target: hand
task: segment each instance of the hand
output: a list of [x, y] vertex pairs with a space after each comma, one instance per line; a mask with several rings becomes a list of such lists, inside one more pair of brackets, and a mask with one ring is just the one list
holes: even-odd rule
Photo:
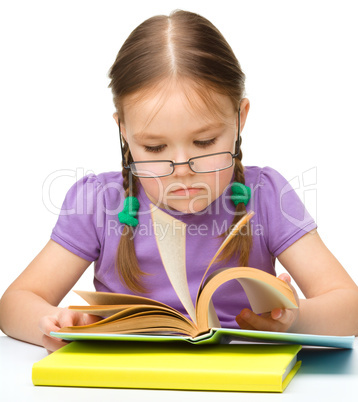
[[[236, 318], [236, 321], [242, 329], [281, 332], [287, 332], [291, 328], [298, 318], [299, 309], [283, 309], [277, 308], [268, 313], [258, 315], [247, 309], [243, 309]], [[281, 274], [278, 278], [287, 282], [290, 287], [293, 291], [298, 305], [299, 305], [299, 299], [296, 291], [291, 284], [291, 277], [287, 274]]]
[[43, 345], [47, 350], [50, 353], [70, 343], [58, 338], [52, 337], [50, 334], [51, 331], [57, 331], [64, 327], [80, 325], [85, 325], [93, 323], [98, 321], [102, 318], [92, 315], [86, 314], [65, 308], [58, 308], [58, 313], [52, 316], [46, 316], [41, 319], [39, 323], [39, 328], [43, 334], [42, 341]]

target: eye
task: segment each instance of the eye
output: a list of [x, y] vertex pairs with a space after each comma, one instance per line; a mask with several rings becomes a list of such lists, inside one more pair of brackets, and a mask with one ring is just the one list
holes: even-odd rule
[[216, 142], [216, 137], [208, 140], [202, 141], [194, 141], [194, 144], [202, 148], [205, 148], [215, 144]]
[[146, 146], [145, 144], [144, 148], [146, 152], [150, 152], [155, 153], [161, 152], [166, 146], [167, 145], [150, 146]]

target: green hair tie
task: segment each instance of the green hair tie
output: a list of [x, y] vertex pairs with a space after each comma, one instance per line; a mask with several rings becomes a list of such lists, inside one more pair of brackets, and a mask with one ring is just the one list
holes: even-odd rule
[[139, 209], [140, 205], [138, 199], [135, 197], [131, 196], [125, 198], [124, 203], [123, 209], [118, 215], [119, 222], [127, 225], [130, 226], [134, 227], [138, 225], [138, 219], [135, 218]]
[[231, 187], [232, 193], [231, 198], [235, 205], [236, 207], [238, 203], [239, 203], [243, 202], [245, 206], [247, 205], [251, 197], [251, 188], [243, 184], [238, 182], [234, 182]]

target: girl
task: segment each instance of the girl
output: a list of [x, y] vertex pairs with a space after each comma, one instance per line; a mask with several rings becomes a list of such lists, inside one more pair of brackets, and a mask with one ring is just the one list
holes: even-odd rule
[[275, 275], [275, 258], [279, 259], [290, 275], [284, 274], [280, 277], [289, 282], [292, 276], [306, 297], [295, 311], [276, 309], [260, 317], [252, 312], [245, 295], [237, 283], [227, 283], [214, 294], [213, 301], [222, 326], [263, 330], [342, 335], [358, 334], [358, 288], [340, 264], [323, 244], [316, 230], [316, 225], [287, 181], [272, 168], [242, 167], [241, 136], [251, 104], [244, 95], [245, 77], [230, 47], [217, 29], [202, 16], [178, 10], [169, 16], [152, 17], [136, 28], [123, 45], [110, 71], [111, 87], [116, 108], [114, 119], [118, 125], [123, 157], [123, 171], [85, 176], [69, 190], [50, 240], [41, 252], [9, 287], [0, 301], [0, 326], [5, 333], [19, 339], [44, 346], [51, 351], [63, 346], [64, 342], [50, 337], [50, 332], [65, 326], [86, 324], [95, 321], [95, 317], [56, 307], [91, 263], [95, 260], [95, 286], [98, 291], [142, 294], [168, 304], [184, 313], [165, 273], [157, 249], [150, 217], [150, 203], [187, 223], [187, 275], [191, 294], [194, 299], [203, 272], [230, 227], [250, 209], [255, 211], [255, 216], [225, 250], [222, 260], [217, 262], [214, 268], [238, 265], [256, 267]]

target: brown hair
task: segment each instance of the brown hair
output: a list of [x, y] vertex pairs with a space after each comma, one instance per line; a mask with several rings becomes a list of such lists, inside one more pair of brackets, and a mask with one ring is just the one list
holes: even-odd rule
[[[195, 13], [178, 10], [167, 16], [156, 16], [148, 19], [138, 26], [129, 36], [121, 48], [114, 63], [109, 72], [110, 82], [109, 86], [112, 90], [114, 102], [120, 119], [124, 122], [123, 101], [125, 97], [137, 93], [144, 96], [145, 91], [168, 79], [188, 79], [200, 97], [211, 111], [215, 112], [215, 101], [211, 94], [217, 93], [229, 96], [233, 103], [235, 110], [239, 110], [240, 103], [244, 96], [244, 88], [245, 76], [231, 48], [217, 28], [206, 19]], [[127, 226], [121, 237], [117, 252], [117, 265], [121, 280], [133, 292], [143, 293], [146, 291], [143, 281], [144, 272], [139, 267], [135, 252], [132, 228]], [[247, 265], [252, 242], [252, 236], [249, 223], [234, 240], [230, 242], [223, 252], [221, 259], [227, 259], [237, 254], [240, 266]], [[127, 169], [123, 169], [123, 184], [126, 197], [137, 193], [137, 180]], [[240, 148], [239, 157], [235, 159], [234, 180], [245, 184], [244, 169], [241, 161], [242, 153]], [[233, 225], [247, 212], [244, 203], [239, 203], [236, 208]], [[124, 143], [126, 162], [132, 161], [128, 144]]]

